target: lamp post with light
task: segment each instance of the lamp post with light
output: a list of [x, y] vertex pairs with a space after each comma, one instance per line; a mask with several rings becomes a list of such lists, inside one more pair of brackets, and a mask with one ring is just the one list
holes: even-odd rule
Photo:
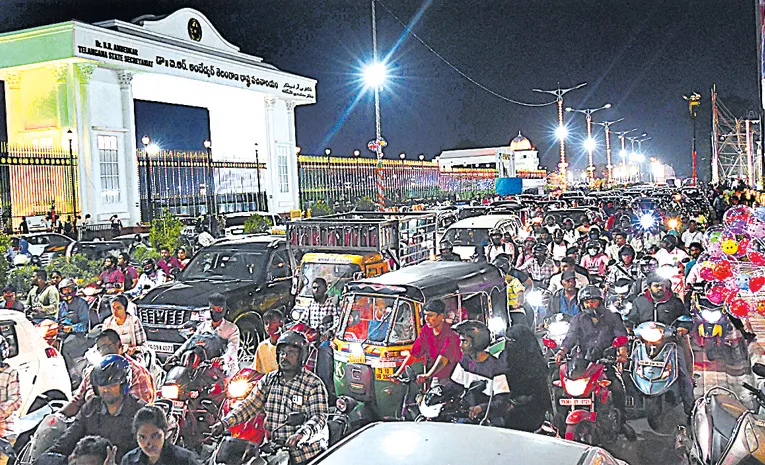
[[696, 131], [697, 133], [696, 121], [697, 113], [701, 98], [700, 94], [699, 95], [696, 91], [689, 96], [682, 96], [689, 104], [689, 110], [693, 128], [692, 141], [692, 173], [694, 185], [697, 185], [697, 163], [696, 140]]
[[373, 62], [366, 67], [364, 71], [364, 79], [367, 87], [374, 87], [375, 115], [375, 139], [373, 148], [377, 158], [376, 171], [377, 201], [380, 210], [384, 209], [385, 203], [383, 181], [383, 153], [382, 149], [384, 144], [381, 133], [381, 126], [379, 94], [380, 88], [384, 83], [386, 79], [387, 72], [385, 63], [378, 61], [377, 37], [376, 28], [376, 13], [375, 6], [376, 0], [371, 0], [371, 15], [373, 47]]
[[617, 123], [622, 121], [625, 118], [619, 118], [618, 120], [612, 121], [606, 121], [595, 123], [604, 127], [606, 151], [608, 180], [608, 184], [612, 183], [613, 177], [613, 169], [611, 151], [610, 134], [611, 136], [610, 126]]
[[610, 108], [611, 104], [607, 103], [599, 108], [577, 109], [569, 107], [565, 108], [567, 112], [578, 112], [584, 114], [586, 118], [588, 139], [585, 142], [585, 147], [588, 151], [588, 170], [590, 174], [590, 181], [594, 183], [595, 175], [595, 170], [593, 156], [593, 152], [596, 144], [592, 136], [592, 114], [597, 111]]
[[632, 129], [627, 131], [616, 131], [612, 134], [616, 134], [620, 141], [621, 147], [620, 152], [620, 156], [622, 159], [622, 166], [626, 166], [626, 159], [628, 155], [626, 148], [626, 135], [638, 130], [636, 127]]
[[532, 89], [533, 91], [555, 95], [558, 109], [558, 120], [559, 124], [555, 132], [559, 141], [560, 151], [560, 161], [558, 165], [564, 189], [567, 178], [566, 172], [568, 164], [566, 160], [565, 151], [565, 139], [568, 135], [568, 131], [564, 123], [563, 104], [563, 95], [569, 92], [580, 88], [586, 85], [588, 83], [582, 83], [577, 86], [565, 89], [561, 89], [559, 84], [557, 89], [552, 90]]
[[66, 139], [68, 143], [69, 152], [70, 174], [70, 185], [72, 196], [72, 217], [76, 224], [77, 219], [78, 203], [75, 179], [76, 172], [75, 167], [76, 161], [73, 152], [73, 145], [74, 135], [72, 130], [68, 129], [66, 133]]
[[[359, 159], [361, 153], [358, 149], [353, 151], [353, 155], [355, 162], [355, 177], [356, 182], [360, 182], [362, 178], [360, 170]], [[360, 184], [355, 184], [358, 188], [357, 192], [361, 192], [356, 196], [360, 198], [364, 196], [365, 187], [363, 182]]]
[[216, 203], [217, 205], [216, 197], [214, 191], [214, 184], [213, 179], [214, 179], [212, 163], [211, 146], [211, 141], [208, 139], [203, 142], [203, 145], [207, 153], [207, 167], [208, 175], [205, 180], [206, 192], [207, 208], [208, 214], [217, 214]]
[[147, 210], [149, 223], [153, 220], [153, 207], [151, 171], [151, 156], [152, 152], [158, 153], [158, 148], [155, 144], [151, 144], [151, 139], [148, 135], [144, 135], [141, 139], [142, 144], [144, 145], [145, 167], [147, 202]]
[[406, 154], [403, 152], [399, 154], [400, 162], [400, 168], [399, 173], [397, 177], [397, 181], [398, 187], [400, 190], [399, 196], [401, 202], [404, 200], [404, 192], [405, 188], [404, 177], [404, 170]]
[[255, 148], [256, 162], [257, 189], [256, 202], [256, 207], [257, 211], [262, 211], [261, 198], [261, 192], [262, 194], [261, 185], [261, 174], [260, 169], [259, 154], [258, 143], [253, 144]]
[[421, 154], [417, 155], [420, 162], [420, 165], [421, 186], [420, 190], [424, 198], [425, 185], [427, 180], [426, 179], [425, 173], [424, 162], [425, 155], [421, 153]]
[[326, 158], [326, 167], [325, 171], [326, 175], [325, 179], [326, 179], [325, 185], [326, 191], [326, 197], [325, 201], [330, 205], [330, 197], [333, 183], [332, 182], [332, 174], [330, 170], [331, 158], [331, 149], [327, 147], [324, 151]]

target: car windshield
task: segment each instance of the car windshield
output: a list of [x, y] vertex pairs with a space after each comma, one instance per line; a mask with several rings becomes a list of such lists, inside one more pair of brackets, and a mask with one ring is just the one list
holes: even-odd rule
[[265, 251], [253, 250], [227, 250], [215, 249], [198, 253], [185, 269], [179, 279], [181, 281], [200, 279], [227, 279], [238, 280], [245, 279], [249, 280], [258, 278], [264, 268], [266, 256]]
[[323, 278], [326, 282], [328, 287], [327, 292], [330, 297], [339, 296], [341, 295], [344, 285], [354, 279], [355, 274], [361, 272], [361, 267], [357, 264], [312, 263], [304, 263], [301, 272], [301, 290], [298, 296], [305, 297], [313, 297], [312, 283], [317, 278]]
[[485, 243], [489, 243], [488, 229], [460, 228], [453, 228], [448, 230], [447, 230], [442, 239], [442, 241], [450, 241], [453, 246], [476, 246]]
[[342, 324], [340, 334], [342, 340], [353, 342], [360, 342], [400, 344], [413, 342], [416, 337], [416, 332], [414, 322], [413, 303], [396, 296], [380, 296], [352, 294], [346, 297], [343, 303]]

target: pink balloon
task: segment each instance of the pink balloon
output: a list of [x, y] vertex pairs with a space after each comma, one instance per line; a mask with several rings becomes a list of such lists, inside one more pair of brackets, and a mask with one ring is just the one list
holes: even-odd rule
[[747, 227], [747, 233], [753, 238], [758, 239], [765, 238], [765, 223], [758, 221], [750, 221]]
[[714, 285], [706, 290], [706, 296], [709, 301], [713, 304], [718, 305], [723, 303], [725, 299], [726, 290], [723, 286], [719, 285]]

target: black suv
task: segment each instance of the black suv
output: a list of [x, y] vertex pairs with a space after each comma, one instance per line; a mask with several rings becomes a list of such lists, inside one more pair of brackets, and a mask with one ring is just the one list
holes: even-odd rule
[[263, 235], [232, 239], [222, 239], [198, 252], [174, 281], [150, 290], [137, 304], [139, 317], [147, 333], [148, 343], [162, 359], [174, 352], [187, 339], [181, 330], [191, 322], [209, 318], [208, 297], [217, 291], [227, 297], [227, 318], [239, 327], [241, 334], [240, 361], [252, 357], [258, 344], [264, 337], [263, 313], [270, 309], [278, 309], [286, 313], [294, 304], [292, 273], [293, 266], [283, 238]]

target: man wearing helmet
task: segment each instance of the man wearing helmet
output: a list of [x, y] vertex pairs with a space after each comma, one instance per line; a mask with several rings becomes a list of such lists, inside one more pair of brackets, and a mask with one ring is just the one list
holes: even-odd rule
[[453, 252], [453, 245], [449, 240], [445, 240], [440, 243], [438, 261], [461, 261], [461, 257], [457, 254]]
[[[6, 362], [10, 354], [10, 347], [4, 336], [0, 335], [0, 436], [8, 440], [13, 444], [18, 433], [16, 429], [19, 418], [18, 410], [21, 408], [22, 402], [20, 391], [19, 378], [18, 371]], [[4, 455], [0, 460], [0, 465], [5, 465], [9, 459]]]
[[[465, 320], [451, 328], [459, 335], [460, 347], [462, 354], [461, 359], [452, 372], [451, 380], [465, 391], [475, 381], [484, 381], [488, 384], [483, 391], [469, 393], [466, 399], [471, 406], [469, 410], [470, 419], [482, 419], [487, 413], [491, 412], [491, 425], [500, 426], [505, 422], [502, 417], [509, 409], [511, 404], [510, 390], [505, 367], [499, 359], [486, 352], [491, 342], [491, 333], [484, 323], [473, 320]], [[489, 399], [493, 392], [493, 398], [489, 406]]]
[[86, 335], [90, 329], [89, 320], [90, 310], [88, 304], [83, 298], [76, 295], [77, 291], [77, 285], [72, 279], [66, 278], [61, 281], [58, 286], [60, 297], [60, 301], [57, 322], [64, 326], [64, 332], [69, 333], [63, 341], [62, 348], [62, 352], [67, 368], [71, 371], [75, 361], [84, 356], [88, 348], [88, 344], [86, 340]]
[[592, 240], [586, 243], [585, 248], [586, 254], [582, 257], [580, 265], [587, 270], [591, 276], [596, 276], [605, 277], [606, 271], [608, 264], [608, 258], [602, 251], [602, 243], [598, 240]]
[[[568, 332], [555, 359], [558, 364], [562, 363], [570, 350], [577, 346], [585, 353], [601, 354], [607, 349], [611, 347], [614, 340], [621, 336], [627, 337], [627, 331], [619, 315], [606, 310], [602, 291], [596, 285], [588, 285], [579, 292], [579, 301], [582, 307], [581, 312], [572, 318]], [[614, 397], [615, 406], [621, 411], [621, 431], [631, 442], [637, 438], [634, 430], [625, 421], [625, 392], [621, 377], [614, 368], [613, 364], [608, 364], [607, 369], [607, 376], [613, 382], [611, 386]], [[622, 364], [627, 361], [627, 347], [624, 345], [617, 348], [617, 363]]]
[[151, 289], [165, 282], [166, 282], [166, 276], [164, 272], [156, 267], [154, 259], [150, 258], [145, 258], [142, 263], [142, 273], [138, 279], [134, 288], [126, 293], [132, 295], [143, 295]]
[[555, 234], [556, 231], [561, 229], [561, 228], [556, 222], [556, 220], [554, 216], [550, 215], [548, 215], [545, 219], [544, 225], [551, 235]]
[[550, 279], [556, 272], [557, 268], [553, 260], [548, 257], [548, 249], [546, 245], [537, 242], [533, 249], [534, 256], [521, 266], [517, 268], [522, 271], [527, 271], [531, 276], [532, 280], [539, 283], [544, 287], [548, 287]]
[[88, 435], [94, 435], [108, 438], [117, 448], [116, 460], [120, 462], [124, 454], [137, 447], [135, 436], [129, 433], [132, 428], [133, 419], [137, 411], [146, 404], [129, 393], [132, 375], [130, 364], [125, 358], [119, 355], [110, 355], [103, 358], [98, 365], [93, 368], [90, 378], [94, 390], [99, 394], [87, 401], [63, 435], [59, 437], [49, 451], [69, 456], [79, 440]]
[[493, 262], [496, 257], [501, 254], [505, 254], [511, 257], [515, 257], [515, 251], [512, 243], [503, 242], [503, 236], [501, 231], [497, 229], [493, 229], [489, 232], [490, 244], [485, 249], [485, 253], [487, 260], [489, 263]]
[[[323, 383], [319, 377], [304, 368], [308, 355], [309, 344], [304, 334], [294, 331], [287, 331], [279, 337], [276, 347], [278, 363], [278, 369], [263, 376], [247, 398], [211, 428], [213, 435], [222, 434], [224, 430], [256, 416], [261, 412], [265, 413], [265, 429], [271, 433], [270, 440], [289, 446], [292, 463], [301, 464], [308, 462], [327, 446], [321, 441], [306, 443], [325, 427], [328, 411], [327, 392]], [[302, 413], [307, 418], [303, 424], [296, 426], [284, 424], [288, 413]]]

